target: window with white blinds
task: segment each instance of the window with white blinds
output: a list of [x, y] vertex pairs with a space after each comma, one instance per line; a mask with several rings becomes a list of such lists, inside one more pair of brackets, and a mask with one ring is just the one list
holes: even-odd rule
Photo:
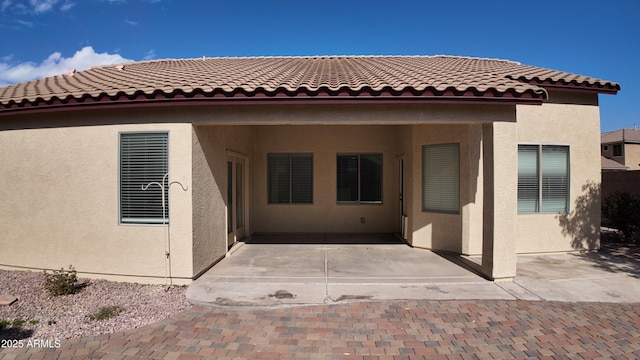
[[568, 184], [569, 174], [569, 148], [566, 146], [550, 146], [542, 145], [541, 170], [541, 182], [542, 186], [541, 197], [542, 195], [541, 208], [541, 212], [567, 212], [568, 208], [568, 200], [569, 188]]
[[539, 181], [540, 181], [538, 169], [539, 146], [535, 145], [518, 145], [518, 152], [518, 212], [537, 212], [539, 208], [540, 195], [539, 192]]
[[548, 212], [552, 213], [563, 212], [568, 212], [569, 184], [569, 147], [553, 145], [518, 145], [518, 212], [523, 213]]
[[439, 144], [435, 145], [423, 145], [423, 190], [422, 194], [423, 198], [423, 211], [449, 213], [459, 213], [459, 148], [459, 144]]
[[337, 203], [359, 203], [378, 204], [382, 202], [382, 154], [337, 154]]
[[273, 204], [291, 203], [292, 204], [309, 204], [313, 202], [313, 158], [312, 154], [268, 154], [267, 164], [268, 170], [268, 203]]
[[142, 190], [142, 186], [154, 182], [161, 183], [168, 170], [168, 133], [122, 133], [120, 137], [120, 223], [155, 224], [168, 223], [169, 208], [168, 203], [168, 187], [165, 180], [165, 217], [163, 217], [162, 191], [158, 185], [151, 185], [146, 190]]

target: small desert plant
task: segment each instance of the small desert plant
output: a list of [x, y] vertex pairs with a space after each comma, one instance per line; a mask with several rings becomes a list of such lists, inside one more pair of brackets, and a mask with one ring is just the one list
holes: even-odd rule
[[89, 319], [93, 321], [98, 321], [108, 319], [117, 316], [122, 310], [122, 308], [118, 306], [108, 306], [104, 307], [101, 307], [97, 313], [89, 315]]
[[[3, 329], [8, 327], [9, 326], [16, 328], [18, 328], [25, 324], [27, 321], [21, 318], [15, 318], [13, 321], [3, 320], [0, 321], [0, 329]], [[39, 321], [37, 320], [29, 320], [28, 323], [31, 325], [35, 325], [39, 323]]]
[[50, 274], [45, 271], [45, 288], [51, 296], [56, 296], [73, 294], [75, 292], [77, 284], [77, 279], [76, 270], [70, 265], [68, 272], [63, 269], [54, 272]]

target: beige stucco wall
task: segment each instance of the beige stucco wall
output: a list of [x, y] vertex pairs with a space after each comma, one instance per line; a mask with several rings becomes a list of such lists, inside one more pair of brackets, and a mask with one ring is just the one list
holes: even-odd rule
[[[413, 246], [468, 254], [480, 254], [482, 245], [482, 150], [482, 131], [481, 124], [434, 124], [411, 126], [408, 135], [411, 139], [410, 159], [407, 163], [410, 167], [407, 177], [411, 179], [411, 183], [407, 184], [410, 191], [406, 194], [411, 200], [411, 212], [409, 217], [411, 232], [409, 241]], [[458, 143], [460, 147], [460, 210], [458, 214], [451, 214], [422, 211], [422, 149], [424, 145], [441, 144]]]
[[[193, 215], [193, 263], [194, 275], [198, 275], [226, 254], [227, 250], [227, 215], [226, 210], [227, 198], [227, 156], [230, 151], [248, 158], [245, 175], [251, 189], [251, 156], [253, 144], [253, 129], [249, 126], [193, 126]], [[251, 219], [253, 218], [250, 205], [246, 210], [249, 223], [245, 225], [249, 236], [252, 231]], [[251, 204], [251, 198], [247, 198], [247, 203]]]
[[631, 170], [640, 170], [640, 144], [624, 144], [623, 152], [624, 158], [624, 165], [628, 167], [630, 171]]
[[[109, 278], [118, 280], [163, 283], [167, 267], [165, 253], [166, 227], [157, 225], [119, 225], [119, 132], [164, 131], [169, 132], [169, 153], [170, 181], [179, 181], [191, 190], [191, 126], [187, 124], [161, 124], [92, 126], [22, 129], [0, 131], [0, 168], [4, 169], [0, 181], [0, 267], [16, 266], [35, 269], [57, 269], [73, 265], [81, 276]], [[173, 186], [169, 196], [170, 210], [171, 272], [175, 283], [186, 282], [192, 276], [191, 257], [191, 195]], [[52, 123], [82, 118], [82, 114], [66, 114], [47, 116]], [[96, 112], [92, 116], [107, 122], [111, 115], [104, 112]]]
[[597, 95], [576, 95], [566, 101], [552, 101], [561, 98], [562, 94], [551, 93], [551, 101], [540, 106], [517, 106], [518, 126], [518, 143], [570, 145], [570, 214], [519, 214], [517, 235], [518, 243], [517, 252], [522, 253], [568, 251], [585, 248], [595, 248], [599, 245], [600, 201], [599, 191], [600, 183], [600, 138], [599, 109], [597, 105]]
[[508, 280], [516, 276], [517, 252], [517, 241], [513, 236], [517, 228], [517, 175], [517, 157], [517, 122], [495, 122], [483, 125], [484, 178], [483, 189], [483, 235], [481, 268], [483, 273], [490, 278], [496, 280]]

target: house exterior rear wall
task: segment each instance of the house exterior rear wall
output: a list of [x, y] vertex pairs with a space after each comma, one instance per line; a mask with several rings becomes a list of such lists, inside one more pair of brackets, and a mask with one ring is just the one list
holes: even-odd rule
[[[467, 254], [480, 254], [482, 247], [482, 148], [482, 124], [433, 124], [431, 125], [412, 125], [408, 136], [411, 136], [411, 161], [406, 163], [412, 164], [408, 175], [411, 179], [410, 190], [406, 195], [412, 199], [410, 221], [411, 233], [410, 242], [413, 246], [437, 250], [441, 250]], [[456, 214], [451, 214], [422, 211], [422, 204], [422, 147], [425, 145], [458, 143], [460, 147], [460, 211]]]
[[[399, 217], [397, 213], [396, 127], [392, 126], [292, 126], [255, 126], [254, 179], [254, 231], [259, 232], [315, 232], [348, 233], [361, 232], [366, 233], [399, 231]], [[341, 153], [383, 153], [383, 175], [382, 204], [337, 204], [336, 167], [337, 156]], [[267, 193], [267, 153], [313, 153], [313, 204], [268, 204]]]
[[[187, 124], [160, 124], [117, 125], [0, 131], [0, 168], [4, 169], [0, 181], [0, 228], [3, 234], [0, 238], [0, 264], [4, 267], [22, 267], [36, 269], [57, 269], [73, 265], [81, 276], [108, 278], [119, 280], [162, 283], [166, 274], [165, 242], [167, 238], [167, 227], [160, 225], [119, 225], [119, 133], [161, 131], [169, 132], [169, 162], [171, 181], [180, 181], [191, 190], [191, 126]], [[176, 282], [187, 282], [192, 275], [191, 260], [191, 196], [173, 188], [169, 196], [171, 207], [171, 270]], [[92, 115], [107, 118], [110, 114], [102, 113]], [[61, 116], [52, 116], [51, 121], [59, 121]], [[66, 113], [65, 117], [81, 116]]]
[[[194, 275], [198, 275], [224, 256], [227, 252], [226, 213], [227, 162], [226, 155], [228, 151], [247, 155], [250, 159], [253, 145], [253, 129], [249, 126], [193, 126], [193, 166], [194, 190], [192, 194], [193, 198], [193, 263]], [[251, 226], [249, 222], [247, 232], [250, 236]], [[249, 208], [249, 221], [251, 217], [251, 208]]]
[[599, 244], [600, 208], [600, 135], [599, 110], [597, 104], [597, 95], [582, 95], [583, 102], [546, 103], [541, 106], [517, 106], [518, 126], [518, 143], [563, 145], [570, 145], [570, 185], [569, 214], [519, 214], [517, 218], [518, 226], [517, 238], [518, 242], [517, 253], [565, 251], [596, 248]]
[[[607, 150], [602, 149], [602, 155], [610, 159], [612, 159], [628, 167], [628, 170], [640, 170], [640, 144], [630, 143], [624, 143], [621, 142], [617, 143], [613, 143], [603, 144], [603, 146], [607, 146]], [[614, 156], [614, 152], [613, 150], [615, 145], [619, 145], [622, 146], [622, 156]]]
[[624, 165], [628, 166], [630, 170], [640, 170], [640, 144], [632, 144], [626, 143], [628, 144], [624, 144], [623, 150], [624, 160]]

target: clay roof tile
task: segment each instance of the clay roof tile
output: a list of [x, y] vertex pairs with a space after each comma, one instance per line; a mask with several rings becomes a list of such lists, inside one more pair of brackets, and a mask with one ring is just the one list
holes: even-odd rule
[[461, 98], [471, 96], [479, 98], [522, 98], [527, 97], [541, 101], [546, 98], [545, 87], [563, 87], [615, 94], [620, 88], [620, 84], [595, 78], [548, 69], [523, 65], [512, 61], [438, 55], [434, 56], [342, 56], [211, 58], [154, 60], [124, 64], [100, 66], [85, 70], [8, 86], [0, 89], [0, 111], [18, 108], [23, 104], [45, 106], [55, 99], [79, 100], [89, 98], [106, 100], [125, 94], [133, 101], [138, 94], [172, 97], [177, 93], [189, 97], [196, 93], [211, 97], [219, 93], [229, 97], [244, 97], [264, 93], [267, 97], [280, 94], [290, 98], [303, 94], [327, 93], [331, 96], [340, 96], [344, 91], [352, 96], [376, 97], [391, 90], [394, 97], [437, 98], [443, 96]]

